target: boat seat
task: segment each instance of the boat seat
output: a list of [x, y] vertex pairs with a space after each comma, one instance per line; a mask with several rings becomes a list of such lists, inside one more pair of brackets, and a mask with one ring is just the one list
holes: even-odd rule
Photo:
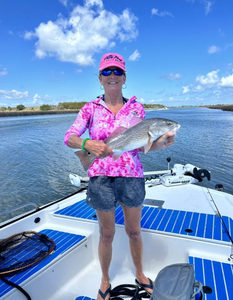
[[[230, 239], [220, 219], [217, 215], [178, 210], [165, 209], [165, 208], [160, 209], [155, 207], [144, 205], [142, 211], [141, 227], [148, 230], [165, 232], [208, 239], [221, 241], [230, 243]], [[61, 209], [55, 212], [55, 216], [92, 221], [97, 221], [95, 210], [86, 204], [85, 200], [82, 200], [63, 209]], [[122, 209], [119, 205], [116, 210], [115, 217], [116, 215], [116, 224], [124, 225], [124, 218]], [[223, 216], [223, 219], [230, 233], [233, 231], [233, 221], [230, 217]]]
[[190, 264], [194, 265], [195, 271], [195, 276], [196, 280], [200, 281], [203, 285], [208, 287], [206, 291], [211, 293], [209, 294], [205, 292], [203, 300], [233, 300], [233, 265], [231, 264], [214, 261], [209, 260], [190, 256], [189, 261]]
[[[64, 232], [49, 229], [45, 229], [39, 232], [45, 234], [55, 242], [56, 246], [54, 251], [48, 256], [41, 261], [34, 265], [22, 271], [11, 276], [5, 276], [8, 280], [15, 283], [19, 285], [29, 278], [31, 276], [37, 272], [41, 270], [50, 264], [52, 264], [52, 261], [59, 256], [62, 257], [63, 254], [82, 243], [82, 242], [86, 240], [86, 237], [81, 235], [72, 234]], [[13, 288], [0, 280], [0, 299]]]

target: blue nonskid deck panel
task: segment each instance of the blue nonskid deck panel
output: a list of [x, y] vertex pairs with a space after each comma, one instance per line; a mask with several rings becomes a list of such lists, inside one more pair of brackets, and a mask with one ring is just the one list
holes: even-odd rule
[[[141, 227], [145, 229], [162, 231], [165, 232], [210, 239], [219, 241], [230, 242], [230, 239], [219, 217], [215, 215], [201, 213], [167, 209], [159, 209], [155, 207], [147, 206], [143, 206], [142, 210]], [[85, 200], [76, 203], [63, 209], [57, 211], [54, 215], [61, 216], [70, 217], [97, 221], [95, 210], [86, 204]], [[119, 206], [116, 210], [115, 217], [116, 215], [116, 224], [124, 225], [123, 209]], [[224, 222], [230, 233], [233, 231], [233, 220], [228, 217], [223, 217]]]
[[[53, 260], [68, 250], [77, 245], [86, 238], [85, 236], [73, 234], [68, 233], [54, 230], [46, 229], [39, 232], [45, 234], [55, 242], [56, 246], [54, 252], [36, 264], [24, 270], [11, 276], [6, 276], [7, 279], [19, 285], [32, 275], [46, 266]], [[8, 285], [4, 283], [0, 280], [0, 298], [8, 292], [13, 288]]]
[[69, 217], [86, 219], [91, 220], [97, 220], [95, 210], [87, 205], [85, 200], [83, 200], [81, 201], [69, 206], [55, 212], [54, 214], [56, 215], [60, 215]]
[[212, 290], [212, 294], [204, 294], [203, 300], [233, 300], [233, 265], [205, 259], [193, 257], [189, 257], [189, 262], [194, 265], [195, 271], [195, 276], [196, 280], [200, 281], [204, 286], [209, 286]]
[[76, 300], [97, 300], [95, 298], [91, 298], [87, 296], [80, 296], [75, 299]]

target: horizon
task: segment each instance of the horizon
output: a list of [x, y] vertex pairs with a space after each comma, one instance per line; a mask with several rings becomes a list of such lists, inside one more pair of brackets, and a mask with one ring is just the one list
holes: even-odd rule
[[89, 102], [102, 93], [98, 80], [98, 65], [103, 54], [109, 52], [120, 53], [126, 61], [127, 77], [127, 87], [122, 91], [125, 97], [130, 98], [135, 95], [142, 104], [155, 104], [167, 106], [195, 106], [225, 104], [233, 104], [233, 24], [232, 20], [233, 2], [217, 0], [161, 0], [136, 3], [132, 0], [127, 0], [123, 2], [115, 2], [104, 0], [49, 0], [26, 0], [22, 1], [14, 0], [0, 1], [0, 34], [2, 42], [0, 46], [1, 53], [0, 60], [0, 107], [15, 107], [20, 104], [26, 107], [40, 106], [44, 104], [56, 105], [60, 102]]

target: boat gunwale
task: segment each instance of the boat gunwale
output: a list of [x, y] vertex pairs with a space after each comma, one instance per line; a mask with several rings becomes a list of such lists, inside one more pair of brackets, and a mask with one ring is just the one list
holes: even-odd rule
[[15, 218], [10, 219], [4, 222], [0, 223], [0, 229], [1, 229], [8, 226], [13, 224], [27, 217], [37, 213], [38, 212], [42, 211], [56, 204], [64, 201], [67, 199], [80, 193], [87, 189], [87, 187], [84, 187], [77, 191], [64, 197], [59, 199], [52, 202], [50, 202], [44, 205], [39, 207], [36, 209], [32, 211], [30, 211], [15, 217]]

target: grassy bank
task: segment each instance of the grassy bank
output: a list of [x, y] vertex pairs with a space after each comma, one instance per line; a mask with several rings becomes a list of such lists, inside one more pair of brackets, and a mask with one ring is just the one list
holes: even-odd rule
[[[53, 105], [49, 105], [45, 104], [41, 106], [33, 107], [24, 107], [23, 105], [19, 105], [15, 108], [6, 108], [4, 107], [0, 108], [0, 117], [24, 116], [39, 115], [60, 114], [64, 114], [77, 113], [86, 102], [62, 102], [64, 103], [59, 103], [57, 106]], [[158, 104], [144, 104], [144, 108], [147, 109], [164, 109], [167, 107], [166, 106]]]
[[78, 113], [78, 110], [61, 110], [39, 111], [40, 110], [34, 111], [27, 111], [21, 110], [23, 111], [10, 111], [0, 112], [0, 117], [6, 117], [23, 116], [41, 115], [61, 114], [65, 114]]
[[[24, 116], [41, 115], [60, 114], [65, 114], [78, 113], [79, 109], [61, 109], [55, 110], [57, 109], [49, 110], [40, 110], [40, 107], [29, 107], [31, 108], [26, 108], [22, 110], [10, 110], [1, 111], [0, 109], [0, 117], [5, 117]], [[226, 105], [224, 104], [225, 105], [218, 104], [220, 105], [215, 105], [203, 106], [212, 109], [220, 109], [224, 111], [233, 111], [233, 104]], [[144, 105], [145, 109], [165, 109], [166, 107], [162, 105]]]
[[230, 106], [230, 104], [228, 105], [224, 105], [218, 104], [220, 105], [216, 105], [204, 106], [211, 109], [220, 109], [224, 111], [233, 111], [233, 107], [232, 103]]

